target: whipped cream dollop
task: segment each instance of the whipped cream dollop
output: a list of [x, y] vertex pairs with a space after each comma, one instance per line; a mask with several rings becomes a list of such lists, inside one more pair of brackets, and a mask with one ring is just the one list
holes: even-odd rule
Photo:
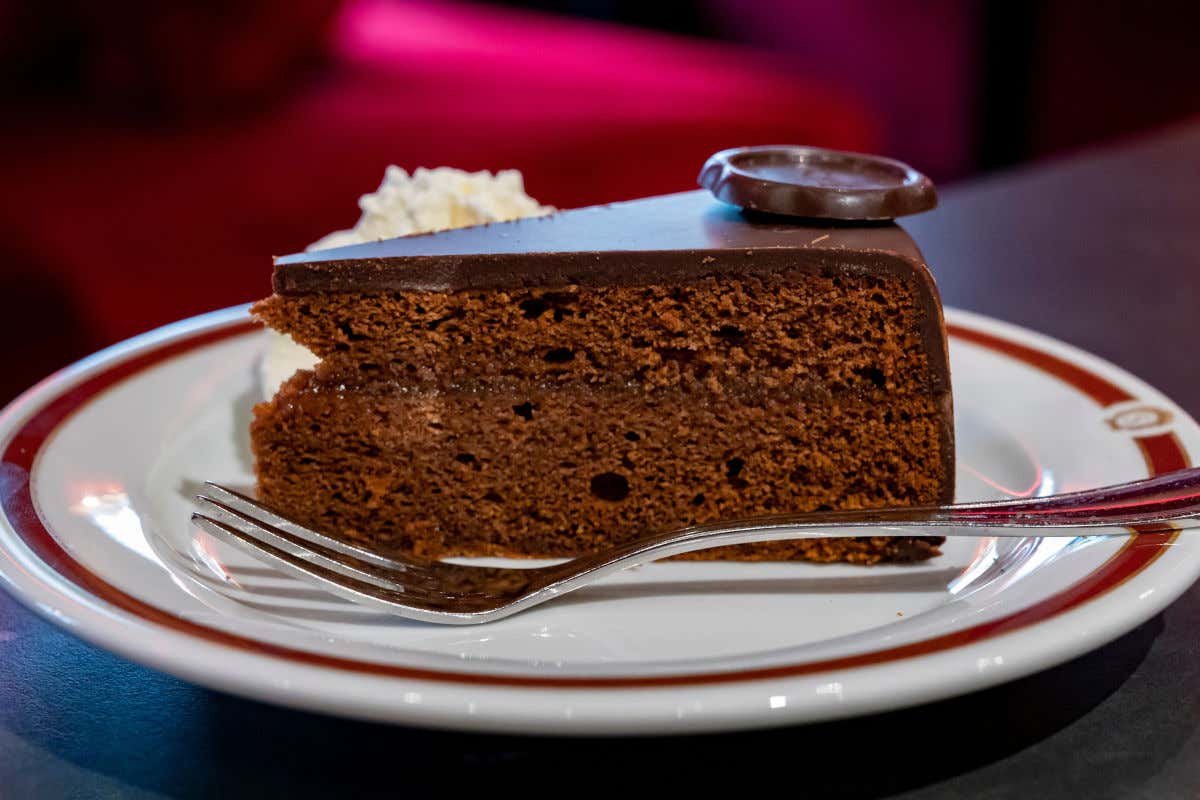
[[[525, 192], [521, 172], [514, 170], [468, 172], [448, 167], [418, 168], [411, 174], [393, 164], [387, 168], [382, 183], [374, 193], [363, 195], [358, 203], [362, 213], [354, 228], [329, 234], [308, 247], [309, 252], [403, 236], [548, 214], [555, 209], [540, 204]], [[268, 329], [268, 342], [260, 363], [259, 374], [262, 396], [267, 399], [275, 394], [280, 385], [300, 369], [312, 369], [320, 359], [285, 334]]]

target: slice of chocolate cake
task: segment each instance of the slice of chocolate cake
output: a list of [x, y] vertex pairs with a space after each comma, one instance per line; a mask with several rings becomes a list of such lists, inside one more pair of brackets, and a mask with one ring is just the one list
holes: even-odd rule
[[[644, 534], [708, 520], [776, 512], [949, 502], [953, 493], [952, 421], [944, 326], [935, 285], [911, 237], [892, 222], [850, 224], [752, 215], [697, 191], [276, 259], [273, 296], [253, 307], [256, 317], [309, 348], [322, 359], [314, 371], [300, 371], [255, 412], [252, 433], [260, 496], [266, 503], [321, 531], [378, 549], [425, 556], [571, 556]], [[937, 554], [938, 539], [867, 537], [773, 543], [697, 553], [698, 558], [845, 560], [859, 563], [917, 560]]]

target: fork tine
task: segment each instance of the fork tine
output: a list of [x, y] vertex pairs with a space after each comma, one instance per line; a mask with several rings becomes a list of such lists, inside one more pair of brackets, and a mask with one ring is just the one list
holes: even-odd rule
[[437, 599], [436, 593], [406, 591], [402, 585], [397, 588], [383, 587], [328, 569], [278, 548], [258, 537], [263, 534], [272, 535], [260, 528], [251, 532], [195, 512], [191, 520], [208, 533], [222, 541], [235, 546], [301, 580], [314, 581], [330, 592], [353, 602], [373, 607], [414, 620], [447, 623], [474, 623], [479, 614], [438, 611], [429, 601]]
[[316, 564], [329, 571], [386, 588], [401, 584], [411, 587], [426, 587], [430, 581], [427, 571], [409, 571], [406, 565], [396, 562], [397, 566], [391, 568], [363, 562], [354, 556], [328, 551], [322, 544], [309, 542], [301, 537], [204, 495], [197, 495], [195, 499], [205, 516], [300, 559]]
[[336, 540], [286, 518], [254, 500], [238, 492], [210, 481], [205, 481], [213, 496], [209, 499], [247, 519], [267, 524], [278, 531], [285, 532], [303, 541], [379, 567], [409, 571], [428, 570], [427, 566], [415, 561], [391, 559], [361, 548]]

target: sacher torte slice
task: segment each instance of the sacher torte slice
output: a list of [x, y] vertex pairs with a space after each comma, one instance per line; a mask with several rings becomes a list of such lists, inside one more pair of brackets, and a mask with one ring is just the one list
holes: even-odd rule
[[[308, 347], [322, 359], [315, 371], [300, 371], [255, 412], [252, 437], [261, 500], [303, 523], [373, 549], [425, 556], [572, 556], [641, 535], [708, 520], [795, 511], [941, 503], [953, 500], [952, 412], [944, 322], [933, 278], [913, 240], [897, 224], [769, 215], [718, 202], [708, 191], [691, 191], [513, 221], [277, 258], [272, 296], [253, 307], [256, 317]], [[777, 542], [702, 552], [694, 558], [873, 562], [920, 560], [937, 554], [940, 538], [872, 537]], [[759, 194], [725, 163], [702, 178], [718, 195], [748, 206], [808, 214], [837, 202], [833, 215], [896, 216], [896, 195], [846, 201], [835, 186], [806, 199], [816, 175], [802, 169], [796, 194]], [[923, 195], [908, 206], [929, 207], [932, 188]]]

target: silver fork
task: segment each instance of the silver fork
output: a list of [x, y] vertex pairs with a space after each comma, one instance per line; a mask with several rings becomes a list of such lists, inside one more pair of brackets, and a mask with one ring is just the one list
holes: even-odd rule
[[671, 532], [648, 535], [610, 549], [549, 566], [528, 568], [495, 568], [385, 557], [334, 539], [296, 523], [243, 495], [208, 481], [207, 494], [196, 497], [201, 510], [191, 517], [201, 529], [302, 580], [310, 581], [343, 598], [410, 619], [453, 625], [477, 624], [498, 620], [545, 602], [631, 566], [679, 554], [727, 545], [816, 537], [876, 535], [936, 536], [949, 526], [955, 536], [1080, 536], [1081, 529], [1102, 528], [1135, 528], [1139, 534], [1197, 526], [1200, 515], [1200, 467], [1129, 483], [1041, 498], [950, 505], [790, 514], [708, 523]]

